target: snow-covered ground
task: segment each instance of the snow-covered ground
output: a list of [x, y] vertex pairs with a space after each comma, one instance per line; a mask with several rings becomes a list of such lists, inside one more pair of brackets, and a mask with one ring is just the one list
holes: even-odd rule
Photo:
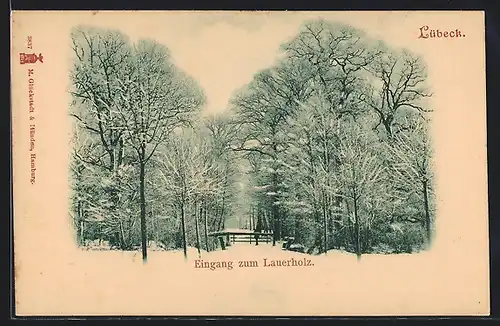
[[[410, 255], [364, 255], [359, 262], [354, 254], [332, 251], [326, 255], [314, 256], [281, 250], [279, 246], [273, 247], [269, 244], [234, 244], [225, 251], [203, 252], [201, 258], [208, 262], [221, 262], [234, 261], [233, 269], [221, 268], [213, 270], [205, 268], [195, 268], [195, 260], [199, 258], [195, 248], [188, 249], [188, 261], [184, 260], [183, 251], [148, 251], [148, 264], [143, 265], [140, 252], [68, 250], [58, 256], [59, 263], [43, 266], [44, 257], [39, 257], [39, 263], [33, 271], [32, 277], [18, 280], [22, 286], [18, 288], [18, 296], [22, 298], [19, 313], [66, 314], [187, 315], [347, 315], [368, 314], [384, 311], [388, 314], [406, 312], [432, 314], [434, 301], [440, 300], [440, 314], [450, 297], [461, 292], [459, 285], [454, 287], [435, 276], [446, 271], [446, 262], [439, 262], [427, 252]], [[297, 260], [310, 259], [313, 266], [263, 267], [263, 258], [270, 260]], [[240, 268], [236, 265], [239, 260], [258, 261], [259, 267]], [[449, 310], [457, 309], [456, 300], [452, 300], [455, 306], [450, 306]]]

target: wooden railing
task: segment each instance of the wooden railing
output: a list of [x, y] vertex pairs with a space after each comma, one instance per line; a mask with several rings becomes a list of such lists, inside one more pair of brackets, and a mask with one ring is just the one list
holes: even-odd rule
[[272, 242], [272, 233], [261, 233], [257, 234], [234, 234], [230, 235], [230, 242], [233, 243], [254, 243], [263, 242], [267, 243]]
[[222, 231], [214, 232], [207, 234], [212, 237], [217, 237], [221, 246], [224, 251], [227, 246], [237, 243], [254, 243], [257, 245], [262, 242], [267, 243], [272, 242], [273, 236], [273, 232], [255, 232], [251, 230], [231, 231], [224, 230]]

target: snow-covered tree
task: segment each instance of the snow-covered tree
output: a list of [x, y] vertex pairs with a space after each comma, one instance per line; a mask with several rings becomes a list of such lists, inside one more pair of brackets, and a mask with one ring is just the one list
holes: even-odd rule
[[387, 145], [389, 150], [392, 155], [390, 159], [391, 164], [390, 169], [394, 178], [395, 190], [406, 202], [414, 195], [418, 196], [418, 201], [422, 207], [423, 215], [417, 218], [425, 227], [426, 231], [427, 241], [430, 242], [432, 238], [432, 222], [433, 188], [434, 190], [433, 176], [432, 146], [429, 133], [429, 122], [422, 118], [418, 118], [412, 120], [406, 119], [405, 131], [400, 132], [395, 135], [393, 141]]
[[[140, 211], [141, 243], [144, 263], [147, 261], [147, 244], [146, 167], [160, 144], [166, 141], [174, 129], [183, 124], [188, 124], [204, 102], [204, 96], [195, 82], [172, 64], [168, 49], [154, 41], [148, 40], [140, 40], [134, 44], [125, 36], [119, 32], [82, 27], [78, 27], [72, 33], [74, 64], [71, 74], [72, 84], [71, 91], [74, 100], [71, 113], [80, 127], [92, 134], [98, 147], [93, 156], [82, 158], [87, 162], [103, 169], [100, 173], [110, 173], [109, 180], [103, 180], [110, 201], [105, 204], [108, 209], [103, 218], [108, 219], [123, 213], [123, 202], [119, 184], [125, 170], [137, 175], [138, 183], [138, 196], [134, 197], [139, 204]], [[127, 211], [129, 217], [135, 211]], [[135, 183], [128, 182], [129, 187]], [[103, 197], [95, 200], [102, 201]]]

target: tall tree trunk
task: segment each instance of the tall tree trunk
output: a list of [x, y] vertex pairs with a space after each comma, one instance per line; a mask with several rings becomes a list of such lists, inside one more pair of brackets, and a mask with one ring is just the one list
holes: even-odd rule
[[254, 230], [255, 228], [255, 208], [253, 205], [251, 209], [250, 224], [250, 230]]
[[423, 190], [425, 214], [425, 221], [426, 227], [427, 239], [428, 245], [430, 245], [432, 236], [431, 220], [430, 215], [429, 209], [428, 192], [428, 186], [426, 181], [424, 181], [423, 184]]
[[387, 136], [390, 140], [392, 137], [392, 119], [382, 119], [382, 124], [383, 124], [387, 134]]
[[273, 240], [272, 245], [275, 246], [280, 237], [279, 230], [280, 223], [279, 218], [279, 209], [277, 203], [276, 205], [277, 197], [277, 182], [278, 184], [276, 171], [274, 171], [272, 178], [272, 190], [274, 193], [271, 204], [272, 204], [272, 209], [273, 231]]
[[277, 241], [278, 241], [278, 231], [279, 227], [278, 214], [278, 206], [273, 203], [272, 211], [273, 217], [273, 238], [272, 245], [275, 246]]
[[[277, 176], [278, 165], [276, 156], [277, 154], [277, 145], [274, 139], [273, 141], [272, 147], [274, 156], [273, 159], [273, 163], [272, 168], [273, 166], [272, 183], [272, 192], [274, 192], [274, 196], [272, 198], [272, 208], [273, 230], [273, 241], [272, 245], [275, 246], [277, 241], [281, 238], [280, 230], [279, 229], [280, 225], [279, 216], [279, 208], [276, 204], [277, 200], [278, 188], [278, 174]], [[272, 135], [275, 136], [277, 131], [273, 127]]]
[[80, 223], [80, 232], [79, 236], [80, 240], [80, 245], [84, 245], [85, 244], [84, 237], [84, 223], [82, 211], [82, 205], [80, 199], [77, 204], [77, 221], [81, 222]]
[[84, 234], [84, 230], [85, 224], [83, 220], [81, 220], [80, 225], [80, 245], [83, 245], [84, 247], [85, 243]]
[[217, 200], [215, 203], [214, 212], [214, 219], [216, 227], [215, 226], [215, 231], [220, 231], [222, 230], [221, 225], [222, 227], [222, 218], [220, 218], [220, 212]]
[[[257, 218], [257, 220], [255, 228], [255, 232], [258, 233], [262, 232], [263, 228], [263, 218], [261, 213], [258, 213]], [[256, 246], [258, 246], [259, 235], [255, 235], [255, 238]]]
[[224, 189], [223, 194], [221, 206], [220, 212], [221, 220], [224, 221], [225, 210], [226, 206], [226, 202], [225, 198], [226, 194]]
[[250, 209], [248, 221], [248, 229], [251, 230], [252, 230], [252, 222], [253, 208], [254, 207], [250, 206]]
[[[328, 197], [325, 191], [322, 191], [323, 203], [322, 202], [323, 217], [324, 239], [324, 252], [326, 256], [328, 249], [327, 229], [328, 223], [327, 224], [328, 213], [327, 211], [329, 207]], [[328, 149], [329, 146], [327, 137], [327, 133], [325, 130], [323, 137], [323, 145], [324, 161], [324, 165], [327, 171], [329, 172], [330, 161]], [[327, 182], [327, 185], [329, 185], [329, 182]]]
[[[141, 233], [141, 237], [142, 253], [143, 263], [147, 263], [147, 239], [146, 216], [146, 211], [145, 188], [145, 163], [141, 158], [140, 165], [140, 207]], [[145, 150], [143, 147], [142, 150], [143, 158], [145, 155]]]
[[280, 238], [278, 239], [283, 240], [286, 235], [287, 237], [287, 230], [285, 226], [284, 225], [284, 211], [285, 210], [281, 209], [278, 211], [279, 225], [279, 229], [278, 227], [279, 233]]
[[327, 194], [323, 194], [324, 199], [322, 207], [323, 213], [323, 219], [324, 243], [324, 247], [323, 247], [325, 255], [327, 254], [328, 248], [327, 229], [328, 225], [327, 220], [327, 209], [326, 204], [327, 206], [326, 200], [327, 202], [326, 195]]
[[127, 250], [129, 249], [127, 243], [126, 243], [124, 227], [123, 226], [123, 222], [120, 220], [119, 224], [120, 228], [120, 234], [121, 244], [122, 250]]
[[352, 229], [352, 225], [350, 217], [351, 215], [351, 209], [349, 201], [346, 197], [344, 200], [346, 211], [348, 217], [346, 227], [346, 232], [344, 237], [344, 246], [347, 247], [351, 244]]
[[318, 203], [318, 207], [314, 210], [313, 214], [314, 226], [313, 231], [314, 229], [314, 240], [313, 245], [310, 250], [314, 250], [316, 249], [318, 250], [318, 254], [321, 254], [323, 249], [323, 235], [322, 228], [317, 226], [322, 224], [322, 214], [320, 210], [321, 203]]
[[185, 219], [185, 215], [184, 204], [185, 206], [184, 200], [181, 200], [180, 206], [181, 216], [181, 226], [182, 238], [183, 244], [184, 258], [187, 259], [187, 245], [186, 234]]
[[208, 234], [208, 222], [207, 211], [207, 207], [205, 206], [202, 212], [203, 213], [204, 223], [204, 229], [205, 243], [206, 251], [209, 252], [210, 250]]
[[207, 206], [206, 205], [207, 214], [209, 221], [209, 230], [212, 231], [217, 231], [218, 229], [218, 219], [216, 209], [216, 202], [212, 201], [211, 200]]
[[201, 258], [201, 248], [200, 241], [199, 222], [199, 217], [201, 217], [202, 212], [201, 203], [200, 205], [199, 214], [197, 214], [196, 209], [196, 203], [195, 206], [195, 210], [194, 214], [195, 220], [196, 241], [196, 246], [199, 258], [200, 256]]
[[364, 234], [364, 251], [367, 252], [368, 252], [370, 244], [370, 231], [369, 226], [365, 226], [364, 231], [365, 231]]
[[215, 230], [220, 231], [224, 229], [224, 223], [223, 218], [219, 216], [220, 217], [216, 217], [218, 218], [217, 229]]
[[261, 207], [261, 209], [258, 216], [256, 226], [256, 230], [260, 228], [260, 230], [263, 230], [267, 232], [272, 231], [271, 226], [267, 216], [268, 213], [266, 209], [262, 209]]
[[160, 230], [159, 224], [160, 224], [158, 219], [158, 215], [157, 214], [154, 218], [155, 222], [155, 238], [156, 238], [155, 240], [158, 244], [160, 240], [159, 232]]
[[355, 194], [353, 201], [354, 210], [355, 226], [355, 238], [356, 252], [358, 259], [359, 259], [361, 255], [360, 236], [360, 226], [358, 213], [357, 200], [356, 196]]

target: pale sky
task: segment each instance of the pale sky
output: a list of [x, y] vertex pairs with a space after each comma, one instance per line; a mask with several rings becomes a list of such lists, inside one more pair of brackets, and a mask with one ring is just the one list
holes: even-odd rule
[[[249, 83], [256, 72], [273, 65], [279, 54], [279, 45], [297, 34], [301, 24], [307, 19], [321, 17], [343, 23], [349, 23], [356, 27], [363, 29], [376, 38], [390, 39], [394, 45], [413, 46], [420, 21], [409, 25], [405, 23], [406, 14], [402, 12], [277, 12], [272, 13], [260, 12], [243, 13], [239, 12], [151, 12], [144, 13], [130, 12], [112, 13], [99, 13], [85, 20], [85, 24], [118, 29], [126, 34], [134, 40], [138, 38], [151, 38], [165, 45], [170, 49], [174, 62], [202, 86], [207, 99], [205, 114], [225, 111], [228, 106], [228, 102], [234, 91]], [[398, 25], [402, 28], [393, 28]]]
[[250, 82], [255, 72], [273, 65], [279, 53], [279, 46], [289, 37], [297, 33], [300, 22], [273, 18], [267, 20], [267, 14], [238, 14], [220, 13], [202, 14], [148, 13], [148, 19], [142, 19], [136, 15], [129, 24], [124, 24], [123, 20], [108, 19], [101, 21], [98, 13], [87, 23], [104, 27], [115, 27], [135, 40], [144, 37], [151, 38], [167, 46], [170, 50], [175, 64], [196, 80], [204, 90], [207, 101], [204, 113], [211, 113], [220, 112], [227, 109], [228, 101], [235, 90]]

